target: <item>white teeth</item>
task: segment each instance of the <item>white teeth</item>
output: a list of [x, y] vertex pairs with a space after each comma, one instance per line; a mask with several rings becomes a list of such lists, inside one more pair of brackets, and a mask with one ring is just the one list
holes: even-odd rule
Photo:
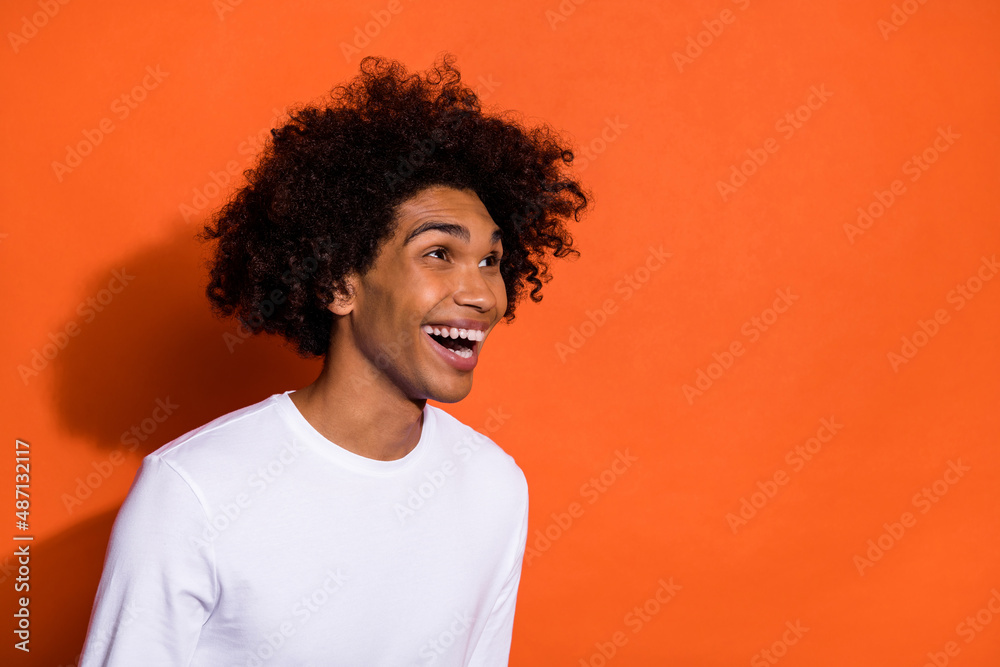
[[461, 338], [476, 341], [483, 341], [486, 333], [480, 330], [468, 329], [461, 329], [453, 327], [447, 328], [435, 327], [430, 325], [426, 325], [421, 328], [426, 333], [454, 339]]

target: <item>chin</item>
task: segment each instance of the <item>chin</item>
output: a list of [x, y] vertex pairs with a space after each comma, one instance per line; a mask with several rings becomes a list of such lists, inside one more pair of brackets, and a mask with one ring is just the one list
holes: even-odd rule
[[471, 393], [472, 385], [470, 381], [467, 385], [447, 388], [440, 388], [436, 391], [429, 392], [428, 398], [440, 403], [455, 403], [461, 401]]

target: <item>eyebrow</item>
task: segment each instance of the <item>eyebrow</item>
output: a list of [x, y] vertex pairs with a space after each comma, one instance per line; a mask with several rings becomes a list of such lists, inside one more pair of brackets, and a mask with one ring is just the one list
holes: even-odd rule
[[[405, 246], [415, 239], [419, 234], [432, 231], [439, 231], [459, 239], [469, 244], [470, 236], [468, 229], [463, 225], [438, 221], [427, 221], [422, 223], [410, 231], [403, 242], [403, 246]], [[502, 242], [502, 231], [498, 228], [492, 234], [490, 240], [491, 245]]]

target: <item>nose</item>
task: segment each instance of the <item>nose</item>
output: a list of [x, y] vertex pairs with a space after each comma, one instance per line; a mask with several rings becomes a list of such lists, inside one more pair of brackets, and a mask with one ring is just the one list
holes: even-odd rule
[[459, 305], [470, 306], [475, 308], [481, 312], [488, 312], [498, 306], [498, 301], [507, 299], [503, 281], [499, 276], [491, 278], [483, 274], [482, 268], [474, 264], [469, 264], [461, 269], [456, 276], [454, 295], [455, 300]]

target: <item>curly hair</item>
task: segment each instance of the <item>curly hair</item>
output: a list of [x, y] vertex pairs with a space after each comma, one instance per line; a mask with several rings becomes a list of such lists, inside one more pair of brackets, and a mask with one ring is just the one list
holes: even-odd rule
[[334, 316], [327, 308], [351, 271], [362, 275], [373, 266], [381, 244], [395, 232], [397, 206], [429, 186], [442, 185], [475, 191], [501, 230], [504, 254], [500, 267], [509, 303], [503, 317], [510, 322], [528, 284], [532, 301], [541, 301], [541, 284], [551, 279], [546, 260], [549, 251], [556, 258], [579, 254], [565, 225], [570, 217], [578, 221], [590, 194], [566, 172], [575, 155], [547, 125], [525, 128], [507, 112], [495, 115], [484, 114], [477, 94], [462, 83], [452, 55], [446, 53], [425, 75], [408, 75], [400, 62], [371, 56], [362, 59], [357, 77], [331, 90], [329, 104], [308, 105], [291, 110], [287, 124], [272, 131], [255, 164], [243, 172], [247, 181], [212, 217], [199, 235], [203, 241], [216, 241], [206, 293], [217, 315], [236, 316], [250, 331], [281, 335], [304, 357], [326, 355]]

